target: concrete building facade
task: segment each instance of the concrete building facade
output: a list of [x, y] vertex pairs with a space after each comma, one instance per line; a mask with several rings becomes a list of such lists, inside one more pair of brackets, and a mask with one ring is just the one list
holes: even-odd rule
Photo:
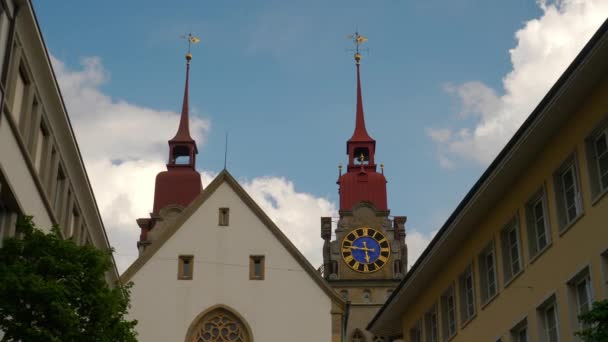
[[[19, 215], [32, 215], [36, 226], [49, 230], [56, 223], [62, 228], [61, 234], [65, 239], [73, 239], [77, 244], [90, 244], [105, 250], [109, 249], [109, 243], [69, 118], [31, 2], [24, 0], [0, 0], [0, 238], [15, 236], [15, 223]], [[118, 272], [114, 269], [106, 275], [108, 282], [113, 285], [118, 279]]]

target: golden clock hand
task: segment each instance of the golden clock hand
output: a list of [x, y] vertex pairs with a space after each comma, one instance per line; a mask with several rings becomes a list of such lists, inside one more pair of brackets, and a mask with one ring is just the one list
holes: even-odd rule
[[366, 241], [363, 241], [363, 243], [365, 250], [364, 248], [365, 254], [365, 259], [368, 264], [370, 262], [370, 258], [368, 252], [369, 249], [367, 248]]

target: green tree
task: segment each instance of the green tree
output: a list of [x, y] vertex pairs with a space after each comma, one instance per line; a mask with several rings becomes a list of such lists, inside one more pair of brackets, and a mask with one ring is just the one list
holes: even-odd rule
[[591, 310], [579, 316], [579, 320], [586, 328], [576, 333], [580, 337], [586, 342], [601, 342], [608, 341], [608, 300], [602, 300], [604, 301], [594, 302]]
[[91, 246], [78, 246], [70, 240], [61, 239], [58, 227], [54, 227], [50, 233], [46, 233], [35, 227], [30, 216], [18, 220], [17, 229], [20, 238], [9, 238], [4, 240], [0, 253], [0, 329], [5, 334], [1, 341], [89, 341], [93, 342], [136, 341], [135, 321], [127, 321], [124, 316], [128, 312], [130, 296], [129, 286], [109, 287], [104, 276], [112, 267], [110, 255], [111, 251], [101, 251]]

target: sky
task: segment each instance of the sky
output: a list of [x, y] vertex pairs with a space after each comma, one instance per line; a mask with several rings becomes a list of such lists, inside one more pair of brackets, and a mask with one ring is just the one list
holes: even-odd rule
[[169, 140], [177, 129], [184, 87], [186, 42], [179, 37], [190, 31], [202, 40], [193, 47], [190, 88], [191, 131], [198, 144], [197, 166], [205, 186], [223, 169], [226, 133], [228, 137], [227, 168], [315, 267], [321, 264], [320, 216], [338, 216], [337, 164], [346, 164], [345, 143], [354, 130], [356, 77], [351, 42], [346, 38], [356, 30], [367, 37], [361, 68], [364, 107], [368, 132], [377, 141], [376, 161], [385, 164], [390, 215], [407, 216], [406, 235], [411, 266], [462, 198], [608, 15], [608, 0], [385, 0], [371, 1], [357, 0], [159, 1], [32, 1], [51, 57], [120, 272], [137, 258], [136, 242], [140, 233], [134, 219], [148, 216], [152, 206], [155, 175], [166, 168]]

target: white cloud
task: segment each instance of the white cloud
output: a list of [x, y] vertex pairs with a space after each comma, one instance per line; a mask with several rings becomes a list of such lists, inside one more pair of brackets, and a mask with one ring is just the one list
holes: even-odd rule
[[428, 233], [414, 229], [406, 231], [406, 242], [408, 249], [408, 270], [413, 266], [416, 261], [420, 256], [424, 250], [428, 245], [437, 232], [436, 230]]
[[490, 162], [540, 101], [608, 15], [608, 0], [558, 0], [554, 2], [539, 0], [538, 4], [544, 13], [540, 17], [526, 22], [523, 28], [516, 32], [517, 46], [510, 50], [512, 69], [503, 79], [503, 93], [499, 96], [495, 90], [475, 80], [458, 85], [448, 85], [445, 90], [459, 99], [461, 108], [457, 117], [474, 123], [472, 127], [464, 123], [462, 127], [454, 128], [428, 129], [427, 133], [437, 144], [439, 149], [438, 156], [440, 163], [443, 167], [452, 167], [454, 159], [472, 160], [484, 165]]
[[300, 250], [315, 267], [322, 265], [322, 249], [323, 241], [320, 236], [320, 216], [337, 216], [337, 209], [335, 204], [322, 197], [316, 197], [308, 193], [297, 192], [292, 181], [280, 177], [263, 177], [243, 182], [243, 186], [265, 212]]

